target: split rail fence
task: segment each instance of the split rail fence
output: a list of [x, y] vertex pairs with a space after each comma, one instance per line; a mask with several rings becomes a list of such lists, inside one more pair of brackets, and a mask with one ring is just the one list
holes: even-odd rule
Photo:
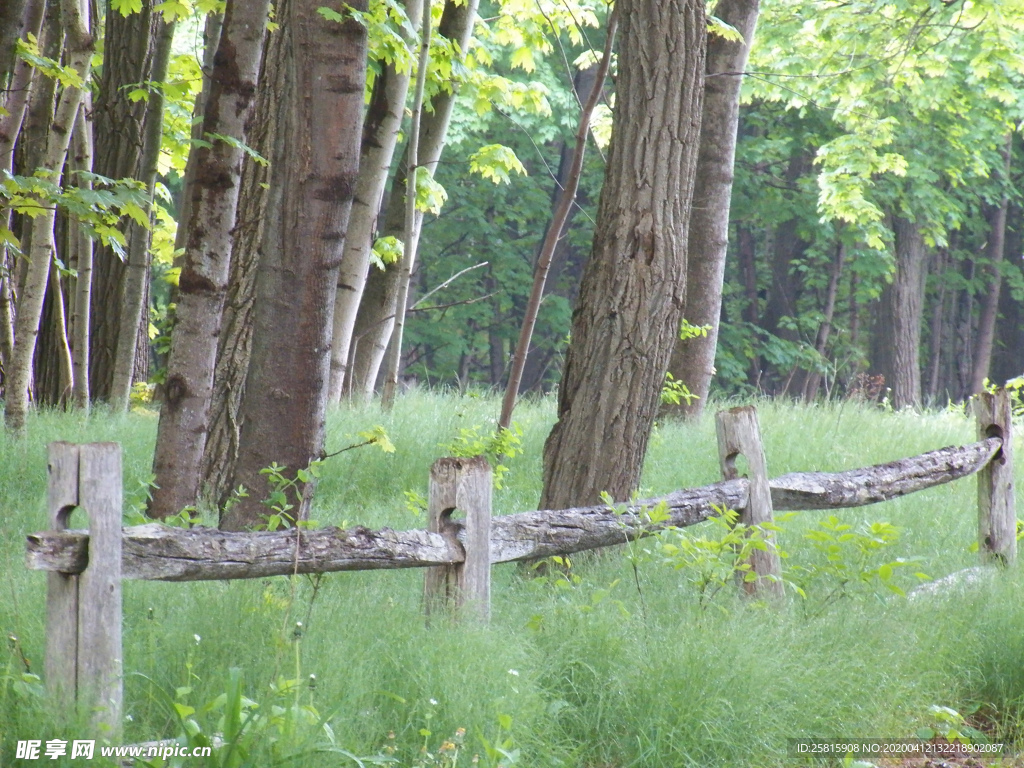
[[[86, 444], [52, 443], [49, 448], [49, 530], [27, 536], [27, 567], [48, 572], [45, 675], [48, 688], [65, 706], [82, 708], [116, 729], [122, 710], [122, 579], [180, 581], [219, 580], [344, 571], [425, 567], [426, 612], [450, 607], [485, 621], [490, 616], [490, 566], [618, 545], [668, 527], [692, 526], [726, 508], [739, 510], [741, 522], [752, 525], [770, 521], [774, 510], [821, 510], [870, 505], [978, 473], [978, 537], [983, 562], [1010, 563], [1017, 557], [1011, 450], [1011, 409], [1007, 392], [980, 395], [974, 402], [979, 441], [962, 447], [949, 447], [885, 464], [836, 473], [804, 472], [769, 479], [755, 408], [747, 406], [717, 413], [716, 422], [722, 482], [632, 503], [622, 512], [599, 506], [491, 517], [491, 469], [483, 458], [441, 458], [431, 466], [427, 530], [322, 529], [235, 533], [203, 528], [181, 529], [152, 524], [122, 528], [121, 453], [117, 443]], [[752, 566], [759, 578], [743, 588], [769, 595], [781, 593], [779, 557], [771, 546], [752, 555]], [[67, 530], [70, 513], [80, 507], [88, 517], [89, 531]], [[668, 518], [654, 525], [642, 512], [663, 502]], [[738, 476], [736, 458], [746, 457], [748, 476]], [[455, 509], [464, 514], [464, 520], [451, 517]]]

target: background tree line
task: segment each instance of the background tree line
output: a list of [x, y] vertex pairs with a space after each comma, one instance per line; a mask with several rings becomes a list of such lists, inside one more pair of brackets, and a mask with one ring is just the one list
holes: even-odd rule
[[[543, 503], [569, 506], [608, 488], [606, 464], [628, 466], [611, 490], [624, 497], [635, 485], [666, 369], [684, 389], [680, 409], [698, 414], [711, 390], [796, 396], [888, 396], [896, 407], [964, 398], [990, 378], [1007, 378], [1024, 368], [1020, 120], [1024, 11], [997, 2], [867, 1], [828, 3], [721, 0], [706, 19], [702, 3], [620, 3], [621, 31], [609, 81], [596, 80], [613, 13], [600, 0], [376, 1], [334, 6], [300, 0], [278, 2], [15, 0], [0, 15], [0, 83], [6, 84], [0, 124], [3, 194], [0, 348], [7, 426], [23, 432], [29, 403], [83, 407], [100, 400], [121, 411], [154, 380], [163, 403], [154, 469], [158, 486], [149, 512], [162, 518], [203, 498], [222, 505], [240, 485], [248, 489], [221, 521], [240, 528], [258, 518], [264, 469], [276, 462], [297, 471], [324, 453], [324, 407], [384, 389], [386, 403], [403, 376], [428, 384], [503, 386], [526, 309], [540, 246], [570, 175], [581, 106], [600, 89], [574, 205], [553, 257], [521, 390], [550, 390], [565, 372]], [[581, 445], [622, 444], [625, 461], [594, 456], [589, 478], [557, 477]], [[605, 431], [573, 433], [571, 415]], [[692, 331], [677, 339], [684, 310]], [[627, 360], [624, 378], [603, 380]], [[645, 56], [657, 68], [631, 70]]]

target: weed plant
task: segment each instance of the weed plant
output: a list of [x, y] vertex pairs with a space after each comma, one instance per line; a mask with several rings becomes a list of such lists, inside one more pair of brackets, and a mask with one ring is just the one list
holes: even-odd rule
[[[805, 537], [831, 515], [858, 528], [885, 521], [900, 531], [883, 557], [915, 559], [915, 567], [892, 577], [901, 588], [913, 588], [917, 569], [935, 579], [975, 563], [975, 484], [966, 479], [886, 504], [833, 512], [800, 512], [781, 523], [785, 569], [819, 567], [823, 582], [775, 607], [740, 598], [733, 589], [719, 589], [710, 605], [702, 603], [692, 580], [657, 557], [635, 556], [651, 540], [576, 561], [568, 576], [531, 577], [516, 565], [495, 566], [491, 625], [455, 625], [442, 616], [426, 628], [421, 613], [422, 572], [410, 570], [331, 574], [317, 582], [303, 577], [184, 584], [125, 582], [125, 742], [177, 737], [191, 720], [194, 740], [241, 732], [229, 757], [184, 760], [183, 765], [335, 766], [384, 761], [396, 766], [645, 766], [776, 766], [786, 764], [787, 738], [907, 738], [927, 724], [934, 706], [984, 713], [991, 738], [1020, 741], [1024, 707], [1024, 579], [1016, 566], [981, 586], [907, 599], [866, 581], [808, 611], [811, 601], [830, 590], [826, 556]], [[0, 625], [9, 641], [0, 684], [0, 765], [9, 764], [17, 739], [92, 738], [86, 726], [49, 709], [39, 686], [44, 646], [45, 576], [24, 569], [24, 536], [46, 523], [45, 444], [52, 440], [117, 440], [125, 446], [125, 499], [137, 499], [148, 478], [155, 428], [153, 413], [113, 417], [99, 410], [90, 416], [42, 412], [30, 421], [27, 441], [0, 437], [0, 548]], [[408, 507], [406, 491], [426, 497], [429, 465], [463, 429], [489, 429], [499, 408], [495, 398], [415, 392], [386, 415], [373, 405], [340, 409], [329, 417], [328, 453], [359, 440], [358, 433], [382, 424], [397, 449], [392, 455], [368, 447], [326, 460], [312, 516], [321, 524], [423, 528], [424, 520]], [[848, 469], [973, 440], [974, 423], [960, 411], [901, 415], [851, 403], [815, 407], [763, 402], [758, 404], [770, 472]], [[652, 495], [719, 479], [712, 417], [695, 424], [662, 422], [652, 441], [641, 492]], [[531, 509], [539, 496], [542, 446], [553, 417], [553, 403], [544, 400], [519, 406], [523, 454], [512, 459], [495, 503], [497, 515]]]

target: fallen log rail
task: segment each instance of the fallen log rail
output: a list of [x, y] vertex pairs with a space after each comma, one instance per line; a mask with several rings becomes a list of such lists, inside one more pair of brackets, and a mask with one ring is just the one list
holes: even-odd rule
[[[561, 555], [621, 544], [669, 527], [681, 528], [699, 523], [727, 508], [739, 511], [742, 524], [755, 525], [771, 521], [774, 510], [835, 509], [877, 503], [978, 474], [978, 546], [983, 562], [1012, 562], [1016, 555], [1016, 518], [1013, 505], [1012, 444], [1009, 397], [1005, 392], [980, 395], [975, 401], [978, 442], [865, 468], [833, 473], [816, 472], [794, 473], [769, 480], [756, 412], [752, 407], [733, 408], [715, 415], [722, 482], [611, 508], [605, 505], [552, 511], [529, 511], [495, 518], [491, 516], [491, 469], [483, 458], [441, 458], [431, 467], [427, 530], [294, 529], [272, 532], [231, 533], [207, 528], [180, 529], [154, 524], [122, 528], [120, 445], [108, 443], [86, 445], [50, 444], [48, 531], [27, 536], [27, 567], [48, 572], [46, 683], [60, 706], [75, 707], [116, 732], [121, 722], [122, 694], [122, 579], [181, 581], [238, 579], [357, 570], [425, 568], [424, 593], [427, 613], [450, 607], [484, 621], [489, 617], [491, 565]], [[781, 597], [780, 561], [769, 531], [764, 535], [767, 546], [750, 557], [754, 582], [744, 581], [743, 589], [768, 598]], [[89, 519], [89, 532], [66, 530], [70, 513], [81, 506]], [[735, 463], [740, 454], [747, 458], [748, 477], [739, 477]], [[665, 512], [652, 519], [645, 512], [660, 504]], [[464, 520], [452, 520], [455, 509], [465, 514]]]
[[[465, 561], [460, 521], [451, 521], [455, 536], [421, 530], [371, 530], [363, 527], [233, 533], [207, 528], [180, 529], [154, 523], [123, 528], [122, 577], [128, 579], [183, 581], [261, 578], [280, 575], [440, 566]], [[567, 554], [624, 543], [668, 527], [687, 527], [704, 521], [722, 508], [743, 509], [747, 504], [749, 479], [740, 478], [639, 501], [618, 512], [603, 505], [554, 511], [530, 511], [494, 518], [491, 523], [491, 563], [503, 563]], [[854, 507], [877, 503], [950, 482], [981, 471], [1002, 448], [1002, 438], [989, 438], [966, 446], [946, 448], [884, 464], [836, 473], [812, 472], [788, 474], [769, 480], [773, 510], [815, 510]], [[88, 531], [44, 531], [27, 536], [27, 568], [73, 574], [84, 572], [88, 561]], [[644, 522], [643, 511], [663, 503], [670, 517], [659, 525]]]

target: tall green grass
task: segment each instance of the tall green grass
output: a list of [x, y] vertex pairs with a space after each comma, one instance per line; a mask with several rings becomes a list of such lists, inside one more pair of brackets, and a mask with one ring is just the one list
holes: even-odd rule
[[[327, 575], [317, 588], [305, 578], [183, 584], [125, 582], [126, 741], [176, 736], [177, 724], [164, 696], [190, 707], [206, 732], [218, 730], [218, 713], [201, 710], [227, 690], [228, 669], [241, 668], [245, 693], [267, 712], [297, 699], [328, 721], [338, 747], [363, 757], [392, 749], [401, 766], [415, 765], [423, 745], [435, 751], [460, 728], [467, 729], [459, 765], [479, 754], [482, 765], [567, 766], [771, 766], [784, 764], [787, 737], [908, 737], [928, 721], [928, 706], [938, 704], [962, 710], [981, 702], [999, 716], [1002, 738], [1015, 738], [1024, 699], [1024, 579], [1015, 567], [987, 586], [912, 601], [865, 588], [848, 598], [820, 605], [794, 597], [780, 609], [743, 601], [726, 589], [703, 611], [685, 574], [650, 560], [633, 567], [624, 549], [581, 560], [569, 582], [530, 578], [512, 564], [494, 568], [493, 619], [489, 627], [455, 626], [443, 619], [426, 628], [420, 607], [421, 571], [393, 571]], [[34, 417], [25, 442], [0, 437], [1, 628], [11, 640], [0, 697], [0, 765], [9, 763], [17, 739], [91, 737], [19, 686], [25, 654], [34, 673], [41, 672], [44, 642], [45, 576], [23, 568], [24, 534], [45, 526], [45, 444], [52, 440], [119, 440], [125, 447], [125, 497], [137, 499], [148, 477], [156, 419], [149, 413], [115, 418], [97, 411], [92, 417], [47, 413]], [[426, 495], [428, 467], [461, 427], [489, 429], [499, 404], [489, 397], [412, 393], [387, 415], [374, 406], [339, 410], [329, 418], [328, 451], [359, 441], [357, 432], [381, 423], [398, 449], [391, 455], [366, 447], [328, 460], [313, 515], [320, 523], [421, 528], [424, 521], [406, 506], [406, 490]], [[770, 472], [837, 470], [881, 462], [973, 439], [973, 422], [962, 413], [895, 414], [853, 404], [806, 407], [764, 402], [758, 404]], [[888, 521], [903, 533], [888, 557], [918, 557], [920, 569], [934, 579], [975, 563], [975, 484], [968, 479], [889, 503], [835, 513], [846, 522]], [[642, 492], [655, 494], [719, 479], [712, 417], [695, 424], [661, 422], [652, 440]], [[553, 417], [552, 402], [543, 400], [519, 407], [525, 451], [494, 498], [498, 515], [531, 508], [539, 498], [541, 449]], [[313, 725], [275, 747], [271, 728], [248, 744], [250, 765], [284, 764], [280, 754], [327, 738]], [[788, 567], [815, 561], [803, 534], [830, 513], [804, 512], [786, 522], [780, 540]], [[317, 753], [292, 760], [290, 764], [318, 766], [354, 764], [339, 753]]]

